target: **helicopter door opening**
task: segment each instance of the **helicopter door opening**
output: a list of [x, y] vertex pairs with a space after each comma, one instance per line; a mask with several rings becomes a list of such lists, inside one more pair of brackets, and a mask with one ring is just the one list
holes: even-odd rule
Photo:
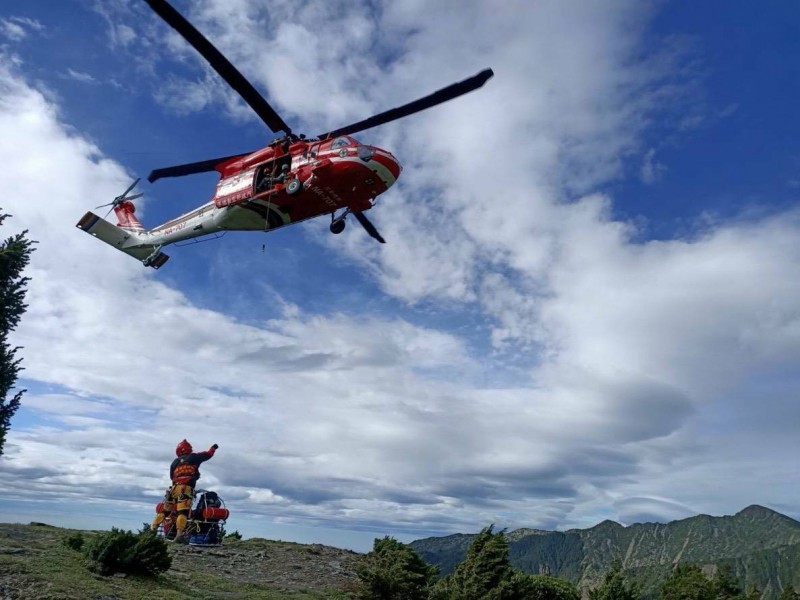
[[254, 184], [254, 196], [264, 193], [271, 190], [279, 183], [283, 183], [285, 178], [283, 175], [284, 171], [288, 172], [291, 166], [291, 155], [285, 155], [267, 162], [259, 166], [255, 171]]

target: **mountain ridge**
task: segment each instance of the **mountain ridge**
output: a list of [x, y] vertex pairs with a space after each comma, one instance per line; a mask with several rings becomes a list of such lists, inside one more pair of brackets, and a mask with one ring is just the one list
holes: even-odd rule
[[[702, 565], [710, 572], [723, 563], [730, 563], [743, 586], [756, 585], [764, 592], [766, 598], [776, 597], [787, 583], [800, 587], [800, 522], [764, 506], [753, 504], [732, 515], [716, 516], [701, 514], [665, 523], [649, 522], [624, 525], [607, 519], [587, 529], [574, 528], [564, 531], [547, 531], [523, 527], [508, 533], [511, 563], [516, 567], [531, 573], [547, 572], [569, 579], [586, 591], [598, 584], [614, 559], [619, 561], [643, 585], [647, 596], [654, 596], [657, 588], [677, 562], [689, 562]], [[443, 573], [449, 573], [463, 558], [474, 535], [470, 534], [457, 534], [442, 538], [425, 538], [409, 544], [427, 561], [439, 565]]]

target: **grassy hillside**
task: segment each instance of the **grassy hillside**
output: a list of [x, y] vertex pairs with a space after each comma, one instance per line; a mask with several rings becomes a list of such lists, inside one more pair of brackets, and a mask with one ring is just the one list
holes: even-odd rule
[[[169, 550], [173, 560], [172, 567], [162, 575], [153, 578], [129, 576], [102, 577], [91, 572], [82, 554], [66, 547], [61, 541], [75, 531], [38, 524], [0, 524], [0, 598], [18, 600], [188, 600], [209, 599], [274, 600], [283, 599], [306, 600], [351, 598], [356, 584], [355, 565], [359, 555], [353, 552], [319, 545], [306, 545], [259, 539], [230, 542], [219, 548], [198, 548], [171, 544]], [[89, 537], [93, 532], [83, 532]]]

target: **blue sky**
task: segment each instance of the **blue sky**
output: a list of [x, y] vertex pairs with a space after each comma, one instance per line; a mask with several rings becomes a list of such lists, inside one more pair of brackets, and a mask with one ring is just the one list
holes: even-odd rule
[[[163, 492], [175, 445], [185, 436], [199, 449], [218, 442], [221, 451], [203, 469], [202, 485], [218, 490], [232, 510], [231, 527], [248, 535], [328, 543], [362, 550], [386, 533], [404, 540], [496, 526], [556, 529], [591, 526], [603, 519], [666, 521], [699, 513], [730, 514], [756, 502], [800, 518], [796, 472], [800, 342], [800, 121], [795, 119], [800, 43], [790, 30], [799, 9], [787, 1], [759, 10], [729, 3], [557, 2], [469, 2], [467, 11], [443, 2], [177, 1], [176, 5], [251, 80], [295, 131], [313, 135], [404, 103], [490, 67], [496, 72], [483, 89], [425, 113], [359, 134], [360, 140], [391, 150], [405, 167], [402, 177], [369, 214], [388, 242], [379, 246], [357, 226], [332, 237], [323, 218], [267, 234], [243, 233], [169, 251], [171, 262], [155, 273], [74, 228], [85, 211], [105, 203], [154, 168], [259, 148], [273, 137], [265, 127], [140, 0], [45, 2], [5, 2], [0, 17], [0, 173], [8, 231], [27, 227], [39, 245], [30, 269], [29, 311], [12, 340], [23, 347], [26, 394], [0, 460], [0, 519], [88, 527], [139, 527]], [[209, 199], [215, 173], [141, 185], [136, 213], [152, 227]]]

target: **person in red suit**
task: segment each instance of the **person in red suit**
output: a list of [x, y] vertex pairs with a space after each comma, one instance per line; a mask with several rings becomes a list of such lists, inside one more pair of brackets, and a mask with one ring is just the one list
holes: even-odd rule
[[174, 510], [177, 514], [176, 523], [176, 535], [173, 541], [180, 543], [185, 542], [185, 531], [191, 509], [195, 485], [200, 476], [199, 465], [213, 457], [219, 445], [213, 444], [207, 451], [194, 453], [190, 443], [185, 439], [178, 444], [176, 451], [176, 457], [171, 464], [169, 473], [172, 484], [165, 495], [162, 512], [156, 515], [152, 528], [156, 530], [161, 522], [169, 523], [170, 516]]

